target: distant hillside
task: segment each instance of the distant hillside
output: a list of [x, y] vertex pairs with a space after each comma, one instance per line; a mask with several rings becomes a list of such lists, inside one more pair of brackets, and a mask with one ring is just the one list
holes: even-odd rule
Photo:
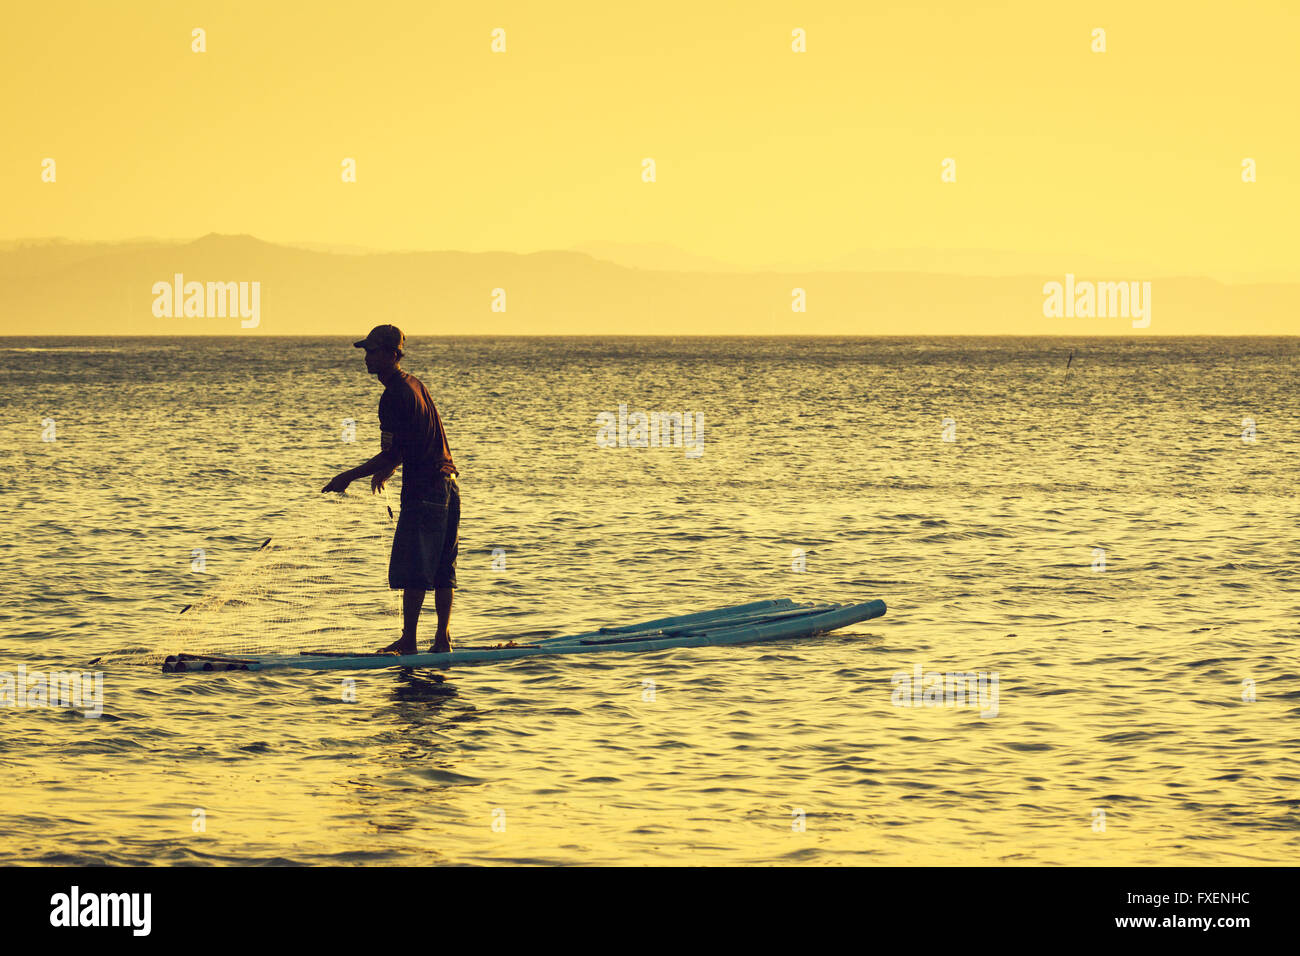
[[624, 243], [605, 241], [592, 241], [579, 244], [570, 250], [587, 254], [597, 259], [632, 268], [660, 271], [731, 273], [741, 272], [750, 273], [763, 270], [744, 268], [709, 257], [692, 254], [666, 243]]
[[[631, 268], [575, 251], [526, 254], [445, 252], [342, 254], [267, 243], [249, 236], [208, 235], [192, 242], [62, 243], [0, 243], [0, 310], [5, 334], [357, 334], [380, 322], [393, 322], [413, 334], [1090, 334], [1297, 334], [1300, 330], [1300, 284], [1227, 285], [1201, 278], [1156, 278], [1152, 288], [1153, 316], [1150, 329], [1136, 332], [1126, 319], [1049, 319], [1042, 317], [1043, 282], [1063, 279], [1062, 273], [996, 277], [907, 272], [711, 272]], [[260, 326], [246, 332], [234, 318], [155, 318], [151, 311], [154, 282], [170, 282], [175, 273], [198, 282], [260, 281]], [[791, 288], [807, 290], [808, 313], [790, 312]], [[1150, 276], [1079, 273], [1079, 279], [1108, 280], [1146, 279]], [[492, 291], [506, 290], [507, 312], [491, 312]]]

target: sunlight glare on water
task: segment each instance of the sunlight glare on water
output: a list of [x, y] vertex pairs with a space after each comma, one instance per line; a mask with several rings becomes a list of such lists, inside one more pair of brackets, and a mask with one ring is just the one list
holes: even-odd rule
[[[143, 667], [107, 666], [102, 717], [55, 709], [3, 709], [0, 863], [849, 863], [1254, 864], [1292, 861], [1297, 851], [1297, 495], [1296, 339], [555, 339], [412, 339], [405, 363], [439, 403], [460, 474], [464, 509], [453, 636], [462, 643], [570, 632], [766, 598], [889, 603], [888, 616], [805, 642], [530, 660], [450, 671], [164, 675]], [[269, 535], [301, 535], [340, 559], [302, 605], [303, 632], [346, 631], [373, 648], [396, 638], [395, 596], [386, 589], [387, 517], [358, 482], [344, 504], [319, 498], [324, 481], [378, 450], [377, 387], [343, 339], [215, 340], [3, 340], [0, 409], [12, 452], [0, 464], [6, 506], [0, 519], [0, 670], [76, 668], [113, 649], [156, 646], [181, 610], [238, 569]], [[702, 414], [703, 456], [672, 448], [598, 448], [596, 416], [628, 409]], [[896, 675], [924, 671], [998, 674], [996, 715], [968, 707], [898, 706]], [[231, 613], [231, 630], [258, 630], [259, 609]], [[56, 421], [56, 441], [42, 441], [43, 419]]]

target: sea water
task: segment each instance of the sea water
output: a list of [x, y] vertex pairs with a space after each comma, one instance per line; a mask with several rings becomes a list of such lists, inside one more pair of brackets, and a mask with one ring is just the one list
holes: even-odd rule
[[[386, 590], [386, 517], [359, 481], [342, 504], [325, 502], [319, 487], [378, 451], [377, 386], [347, 339], [252, 337], [0, 339], [0, 673], [0, 722], [0, 864], [336, 863], [1252, 864], [1292, 862], [1300, 846], [1300, 630], [1297, 339], [1037, 338], [413, 338], [404, 363], [439, 403], [462, 480], [462, 526], [453, 635], [460, 644], [580, 630], [767, 598], [888, 602], [888, 616], [814, 640], [770, 645], [536, 659], [462, 670], [174, 675], [90, 660], [118, 648], [156, 646], [182, 609], [227, 581], [268, 535], [309, 534], [352, 561], [350, 578], [321, 582], [294, 607], [304, 633], [345, 629], [377, 648], [396, 637], [395, 596]], [[21, 690], [34, 674], [89, 674], [79, 706]], [[372, 603], [373, 616], [338, 610], [341, 596]], [[695, 446], [673, 442], [674, 414], [690, 426]], [[234, 596], [232, 627], [258, 615]]]

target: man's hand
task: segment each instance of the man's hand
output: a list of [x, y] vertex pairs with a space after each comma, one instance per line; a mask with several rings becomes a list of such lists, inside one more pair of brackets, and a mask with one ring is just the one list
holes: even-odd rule
[[383, 488], [385, 483], [392, 475], [400, 464], [400, 457], [383, 452], [357, 468], [342, 473], [333, 478], [321, 491], [343, 493], [351, 482], [369, 476], [376, 476], [372, 481], [372, 491], [377, 492]]
[[382, 453], [372, 460], [374, 467], [371, 484], [372, 494], [377, 494], [383, 491], [387, 481], [391, 478], [400, 463], [400, 458], [392, 461], [389, 456]]
[[347, 473], [343, 473], [336, 476], [322, 489], [322, 493], [335, 492], [341, 493], [345, 492], [352, 479]]

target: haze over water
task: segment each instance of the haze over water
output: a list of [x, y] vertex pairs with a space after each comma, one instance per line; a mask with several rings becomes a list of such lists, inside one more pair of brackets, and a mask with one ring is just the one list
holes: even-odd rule
[[[1300, 427], [1296, 413], [1296, 339], [414, 338], [403, 365], [426, 383], [443, 413], [464, 496], [454, 638], [477, 643], [528, 632], [561, 633], [772, 597], [888, 603], [886, 617], [814, 640], [771, 645], [537, 659], [452, 671], [174, 675], [114, 664], [104, 669], [104, 715], [0, 707], [0, 863], [849, 863], [1252, 864], [1292, 862], [1300, 845], [1296, 541]], [[0, 416], [10, 453], [0, 460], [0, 670], [78, 668], [112, 649], [158, 644], [180, 609], [226, 578], [269, 536], [304, 536], [358, 556], [347, 582], [317, 581], [301, 629], [372, 626], [375, 648], [397, 636], [386, 579], [386, 516], [358, 482], [343, 503], [318, 495], [326, 480], [378, 450], [377, 386], [347, 339], [0, 339]], [[597, 447], [597, 414], [629, 410], [702, 414], [704, 451]], [[893, 676], [923, 670], [998, 673], [997, 716], [968, 707], [895, 707]], [[373, 617], [337, 610], [343, 597], [372, 605]], [[342, 679], [355, 678], [356, 702], [341, 701]], [[206, 572], [191, 571], [194, 548], [206, 551]], [[341, 440], [347, 418], [356, 420], [356, 443]]]

